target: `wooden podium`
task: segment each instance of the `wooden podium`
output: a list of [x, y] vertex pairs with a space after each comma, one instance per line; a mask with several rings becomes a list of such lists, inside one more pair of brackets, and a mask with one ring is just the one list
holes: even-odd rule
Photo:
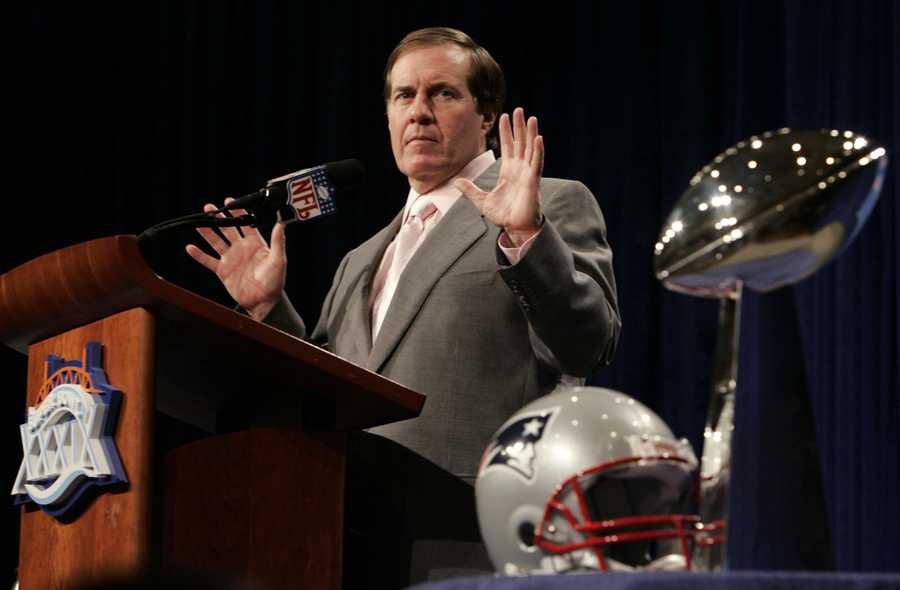
[[[340, 589], [346, 432], [413, 417], [421, 411], [425, 397], [316, 347], [164, 281], [146, 266], [133, 236], [118, 236], [86, 242], [37, 258], [0, 276], [0, 340], [28, 356], [28, 405], [33, 405], [44, 378], [44, 363], [50, 353], [77, 360], [90, 340], [103, 343], [103, 365], [108, 382], [123, 393], [114, 439], [129, 483], [97, 496], [76, 516], [61, 520], [34, 509], [22, 509], [19, 578], [22, 590], [67, 587], [163, 567], [235, 575], [254, 586], [266, 588], [297, 587]], [[209, 435], [170, 450], [161, 448], [155, 423], [161, 414]]]

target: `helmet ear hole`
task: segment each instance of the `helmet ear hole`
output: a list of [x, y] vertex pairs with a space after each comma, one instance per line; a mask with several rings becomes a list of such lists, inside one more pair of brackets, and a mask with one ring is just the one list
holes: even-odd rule
[[525, 549], [530, 549], [534, 547], [535, 527], [533, 523], [529, 522], [524, 522], [519, 525], [517, 533], [519, 541]]

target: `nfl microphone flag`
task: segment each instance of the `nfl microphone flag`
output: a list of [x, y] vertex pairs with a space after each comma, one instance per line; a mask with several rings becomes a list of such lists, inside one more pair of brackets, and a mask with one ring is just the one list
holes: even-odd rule
[[336, 213], [336, 203], [335, 198], [336, 188], [329, 177], [326, 165], [322, 165], [268, 181], [269, 186], [282, 183], [287, 189], [288, 202], [291, 207], [280, 207], [279, 212], [282, 222], [287, 223], [295, 221], [307, 221], [320, 216]]

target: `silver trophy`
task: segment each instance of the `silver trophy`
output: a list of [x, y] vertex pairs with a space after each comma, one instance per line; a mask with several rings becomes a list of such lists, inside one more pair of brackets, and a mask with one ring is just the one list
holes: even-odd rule
[[873, 139], [845, 130], [792, 130], [786, 128], [752, 137], [729, 148], [696, 173], [666, 221], [655, 247], [655, 274], [667, 288], [691, 295], [720, 299], [719, 326], [714, 361], [711, 397], [705, 429], [701, 466], [700, 509], [705, 535], [700, 536], [693, 555], [696, 569], [712, 571], [721, 569], [725, 558], [732, 437], [734, 417], [741, 292], [745, 288], [764, 293], [805, 279], [841, 252], [853, 240], [877, 202], [888, 165], [885, 148]]

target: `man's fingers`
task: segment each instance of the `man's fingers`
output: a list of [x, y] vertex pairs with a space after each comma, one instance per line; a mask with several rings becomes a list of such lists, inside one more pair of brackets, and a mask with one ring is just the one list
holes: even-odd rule
[[219, 265], [219, 260], [207, 254], [193, 244], [188, 244], [185, 249], [188, 255], [190, 256], [199, 263], [214, 273], [216, 273]]
[[513, 158], [513, 142], [509, 116], [509, 115], [505, 113], [500, 116], [499, 131], [499, 135], [501, 147], [501, 157], [505, 159]]
[[[237, 227], [218, 227], [217, 229], [220, 231], [227, 241], [233, 244], [242, 238], [243, 234], [239, 231]], [[225, 218], [227, 216], [219, 212], [216, 216], [221, 218]]]
[[[243, 210], [233, 209], [235, 210], [225, 209], [223, 215], [227, 217], [238, 217], [243, 214]], [[245, 237], [245, 231], [239, 226], [235, 226], [234, 228], [236, 232], [241, 238]], [[223, 201], [226, 208], [230, 203], [234, 201], [234, 198], [228, 197]]]
[[[202, 228], [196, 228], [196, 230], [204, 239], [219, 255], [223, 255], [227, 250], [230, 244], [224, 240], [222, 235], [210, 228]], [[208, 213], [217, 209], [213, 204], [206, 204], [204, 207], [204, 212]]]
[[[227, 237], [218, 226], [211, 228], [197, 228], [197, 230], [216, 251], [221, 255], [230, 247], [232, 240]], [[203, 211], [213, 217], [225, 217], [221, 214], [215, 215], [212, 214], [219, 209], [216, 205], [208, 203], [203, 206]]]
[[285, 223], [276, 223], [271, 234], [270, 255], [279, 256], [283, 261], [286, 257]]
[[524, 157], [525, 150], [526, 130], [524, 115], [524, 109], [519, 107], [514, 110], [513, 117], [514, 157], [520, 159]]
[[524, 157], [526, 164], [531, 162], [534, 149], [534, 141], [538, 134], [538, 125], [537, 118], [532, 116], [533, 117], [528, 118]]
[[[242, 236], [252, 239], [260, 241], [264, 243], [265, 241], [257, 228], [250, 226], [245, 226], [236, 228]], [[229, 210], [234, 217], [239, 217], [247, 215], [247, 211], [241, 208]], [[234, 200], [230, 198], [225, 200], [226, 204]]]
[[482, 211], [482, 205], [486, 197], [489, 193], [483, 191], [468, 179], [459, 178], [453, 182], [453, 186], [459, 190], [477, 206]]
[[534, 140], [534, 151], [530, 163], [530, 167], [534, 175], [541, 177], [543, 172], [544, 160], [544, 145], [542, 136], [538, 135]]

